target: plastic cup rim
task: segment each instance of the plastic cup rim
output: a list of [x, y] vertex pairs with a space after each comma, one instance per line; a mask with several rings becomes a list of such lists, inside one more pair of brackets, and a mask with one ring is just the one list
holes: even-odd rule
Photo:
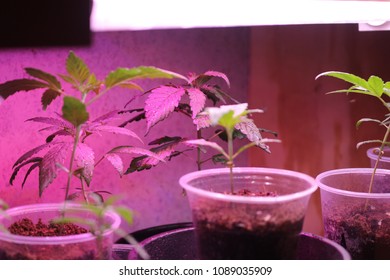
[[240, 196], [220, 193], [202, 189], [191, 186], [189, 182], [194, 179], [204, 176], [223, 173], [227, 174], [230, 170], [227, 168], [215, 168], [191, 172], [184, 175], [179, 179], [179, 184], [186, 190], [197, 194], [203, 197], [207, 197], [212, 199], [238, 203], [249, 203], [254, 204], [258, 203], [267, 204], [281, 203], [295, 200], [310, 196], [318, 188], [314, 178], [304, 173], [285, 169], [254, 167], [237, 167], [233, 169], [233, 173], [251, 173], [251, 172], [281, 175], [299, 178], [311, 185], [309, 188], [291, 194], [281, 195], [274, 197], [256, 197]]
[[[323, 172], [317, 175], [316, 181], [320, 189], [332, 193], [351, 197], [362, 198], [390, 198], [390, 193], [374, 193], [358, 192], [343, 190], [328, 186], [328, 185], [321, 183], [322, 179], [330, 175], [349, 174], [354, 174], [361, 173], [370, 174], [373, 172], [373, 168], [343, 168], [339, 169], [328, 170]], [[390, 175], [390, 170], [384, 169], [377, 169], [375, 174], [386, 174]]]

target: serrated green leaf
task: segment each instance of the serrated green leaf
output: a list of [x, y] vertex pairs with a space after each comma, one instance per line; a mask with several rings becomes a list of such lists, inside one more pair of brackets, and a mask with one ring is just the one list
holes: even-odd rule
[[88, 86], [86, 90], [87, 91], [92, 91], [96, 93], [97, 94], [99, 94], [102, 83], [100, 80], [98, 80], [94, 74], [91, 74], [88, 79], [88, 83], [87, 81]]
[[316, 78], [316, 79], [323, 76], [328, 76], [337, 78], [343, 80], [352, 84], [356, 86], [358, 86], [365, 89], [368, 89], [368, 82], [364, 79], [360, 77], [353, 74], [348, 73], [344, 72], [334, 71], [329, 71], [319, 74]]
[[77, 87], [77, 83], [74, 78], [68, 75], [58, 74], [58, 76], [59, 76], [66, 82], [74, 86], [75, 87]]
[[381, 97], [383, 93], [384, 83], [382, 79], [376, 76], [373, 76], [373, 75], [369, 77], [368, 82], [369, 90], [373, 93], [378, 97]]
[[68, 74], [75, 79], [78, 83], [82, 84], [83, 83], [88, 79], [90, 75], [90, 71], [89, 69], [82, 59], [77, 56], [71, 51], [68, 56], [68, 57], [66, 61], [66, 69]]
[[106, 88], [111, 88], [113, 87], [134, 79], [138, 79], [151, 78], [149, 79], [158, 78], [168, 78], [166, 79], [178, 78], [183, 79], [187, 81], [187, 78], [179, 74], [173, 72], [158, 68], [149, 66], [139, 66], [141, 67], [129, 68], [119, 68], [109, 73], [106, 78], [105, 81]]
[[383, 93], [388, 96], [390, 97], [390, 82], [386, 82], [384, 85], [383, 89]]
[[49, 86], [48, 84], [32, 79], [17, 79], [0, 84], [0, 95], [4, 98], [6, 98], [15, 93], [21, 91], [28, 91], [41, 88], [48, 88]]
[[32, 68], [25, 68], [26, 73], [33, 77], [44, 81], [48, 83], [53, 90], [61, 91], [61, 84], [56, 77], [48, 73], [38, 69]]
[[89, 119], [89, 115], [86, 109], [86, 107], [84, 103], [83, 103], [78, 99], [73, 97], [67, 96], [65, 97], [64, 98], [64, 103], [62, 109], [63, 118], [67, 120], [77, 127], [78, 126], [84, 123]]

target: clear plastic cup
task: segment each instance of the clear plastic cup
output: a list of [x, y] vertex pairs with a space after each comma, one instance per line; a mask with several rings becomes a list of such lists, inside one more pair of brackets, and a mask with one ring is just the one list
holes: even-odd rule
[[260, 168], [250, 167], [248, 168], [234, 168], [233, 173], [234, 189], [238, 191], [243, 189], [255, 192], [273, 193], [277, 196], [243, 196], [230, 194], [230, 174], [228, 168], [211, 169], [189, 173], [180, 178], [180, 184], [186, 191], [192, 211], [199, 259], [294, 259], [296, 255], [296, 249], [300, 231], [301, 232], [310, 196], [317, 188], [314, 178], [302, 173], [282, 169]]
[[322, 212], [324, 227], [325, 237], [338, 243], [349, 251], [353, 259], [390, 259], [390, 170], [382, 169], [377, 169], [371, 193], [369, 190], [369, 186], [373, 170], [372, 168], [347, 168], [326, 171], [318, 175], [316, 179], [320, 189]]
[[[37, 237], [16, 235], [0, 231], [0, 259], [22, 259], [45, 260], [64, 260], [68, 259], [72, 260], [83, 259], [110, 259], [113, 242], [114, 231], [120, 226], [121, 220], [120, 216], [112, 212], [107, 212], [103, 220], [109, 225], [109, 229], [102, 234], [101, 246], [98, 246], [96, 237], [91, 233], [86, 233], [64, 236]], [[14, 222], [26, 218], [30, 218], [35, 224], [40, 218], [44, 224], [55, 218], [59, 218], [63, 212], [64, 204], [55, 204], [34, 204], [11, 208], [6, 211], [5, 214], [0, 216], [0, 221], [6, 228]], [[89, 211], [76, 204], [66, 204], [67, 213], [73, 217], [78, 217], [84, 219], [96, 219], [96, 216]]]

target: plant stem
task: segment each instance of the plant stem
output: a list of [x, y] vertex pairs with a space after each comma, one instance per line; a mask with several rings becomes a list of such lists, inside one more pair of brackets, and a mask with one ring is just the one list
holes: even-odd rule
[[234, 193], [233, 173], [233, 151], [234, 153], [233, 144], [233, 132], [234, 128], [232, 129], [226, 129], [228, 141], [228, 156], [229, 156], [227, 164], [229, 168], [230, 172], [230, 183], [231, 193]]
[[378, 168], [379, 163], [383, 153], [384, 148], [390, 133], [390, 124], [387, 128], [385, 135], [382, 141], [381, 145], [379, 149], [378, 156], [374, 166], [374, 169], [371, 175], [370, 183], [369, 188], [369, 194], [370, 192], [371, 194], [374, 181], [374, 179], [376, 172]]
[[71, 157], [69, 165], [69, 168], [67, 181], [65, 195], [65, 202], [68, 198], [69, 192], [70, 190], [71, 182], [73, 175], [74, 171], [73, 170], [74, 161], [77, 147], [80, 137], [81, 129], [81, 125], [80, 125], [76, 127], [76, 129], [73, 146]]
[[[197, 167], [199, 172], [201, 169], [202, 160], [201, 159], [201, 150], [199, 146], [197, 149]], [[201, 130], [198, 130], [197, 133], [197, 139], [201, 139], [202, 137], [202, 135]]]
[[[381, 143], [380, 148], [378, 153], [378, 157], [375, 163], [373, 172], [372, 173], [369, 186], [369, 193], [373, 192], [372, 191], [374, 180], [375, 175], [378, 168], [379, 163], [383, 153], [384, 148], [390, 133], [390, 125], [387, 125], [386, 128], [387, 129], [383, 139]], [[389, 104], [385, 102], [386, 101], [379, 97], [379, 99], [382, 103], [388, 110], [390, 113], [390, 108]]]

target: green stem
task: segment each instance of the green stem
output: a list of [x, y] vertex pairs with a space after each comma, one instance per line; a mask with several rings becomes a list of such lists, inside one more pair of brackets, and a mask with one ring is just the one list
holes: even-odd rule
[[390, 133], [390, 126], [387, 126], [387, 129], [384, 137], [382, 141], [381, 145], [379, 149], [378, 156], [374, 166], [374, 169], [371, 175], [370, 183], [369, 188], [369, 194], [370, 192], [371, 194], [374, 181], [374, 179], [376, 172], [378, 168], [379, 163], [383, 153], [384, 148]]
[[[370, 192], [371, 194], [374, 181], [374, 179], [376, 172], [378, 168], [379, 163], [382, 156], [383, 152], [385, 146], [390, 133], [390, 125], [386, 126], [387, 129], [383, 139], [381, 143], [380, 148], [378, 153], [378, 157], [375, 163], [373, 172], [371, 176], [369, 188], [369, 194]], [[383, 99], [379, 97], [379, 99], [382, 103], [388, 110], [390, 113], [390, 106]]]
[[234, 193], [233, 172], [233, 155], [234, 151], [233, 144], [233, 129], [226, 129], [228, 141], [228, 160], [227, 164], [229, 168], [230, 178], [230, 184], [231, 192]]

